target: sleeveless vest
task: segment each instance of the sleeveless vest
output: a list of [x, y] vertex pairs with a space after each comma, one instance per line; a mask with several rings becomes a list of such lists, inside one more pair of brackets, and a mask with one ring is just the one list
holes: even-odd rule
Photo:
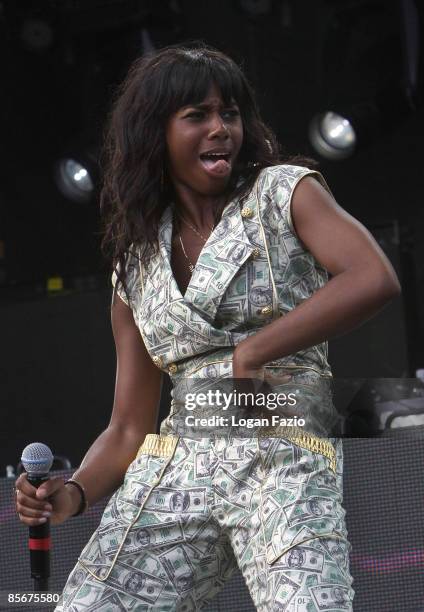
[[[290, 206], [295, 186], [305, 176], [312, 175], [331, 193], [321, 173], [307, 168], [290, 165], [280, 165], [262, 169], [253, 188], [241, 207], [238, 199], [233, 200], [225, 207], [220, 221], [209, 237], [201, 252], [185, 294], [181, 294], [171, 268], [172, 207], [167, 207], [160, 220], [158, 237], [159, 251], [146, 266], [139, 260], [139, 248], [133, 246], [127, 264], [127, 283], [130, 300], [129, 304], [122, 288], [115, 288], [116, 274], [112, 274], [112, 283], [118, 294], [132, 309], [134, 318], [149, 353], [157, 366], [170, 374], [172, 381], [182, 377], [209, 378], [232, 377], [232, 353], [237, 343], [255, 333], [265, 325], [294, 309], [328, 281], [327, 272], [303, 245], [296, 233], [292, 222]], [[327, 360], [327, 342], [319, 344], [270, 362], [267, 367], [313, 371], [320, 376], [331, 377], [331, 369]]]

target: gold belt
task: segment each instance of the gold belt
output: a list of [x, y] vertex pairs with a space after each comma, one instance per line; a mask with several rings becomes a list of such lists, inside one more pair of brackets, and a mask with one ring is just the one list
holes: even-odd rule
[[[291, 441], [300, 447], [325, 456], [329, 459], [331, 469], [336, 473], [336, 452], [333, 445], [330, 441], [307, 432], [298, 427], [291, 427], [277, 426], [275, 427], [263, 427], [259, 428], [259, 437], [282, 437]], [[143, 442], [138, 451], [137, 456], [144, 454], [148, 454], [153, 456], [168, 457], [172, 455], [179, 438], [178, 436], [166, 436], [158, 434], [147, 434]]]
[[298, 427], [277, 426], [273, 427], [260, 427], [259, 437], [283, 437], [290, 440], [297, 445], [310, 451], [324, 455], [329, 459], [331, 469], [336, 473], [336, 452], [334, 446], [329, 440], [321, 438], [313, 434], [309, 433]]
[[146, 454], [163, 457], [168, 457], [172, 455], [179, 438], [176, 436], [165, 436], [158, 434], [147, 434], [137, 453], [137, 457], [142, 454]]

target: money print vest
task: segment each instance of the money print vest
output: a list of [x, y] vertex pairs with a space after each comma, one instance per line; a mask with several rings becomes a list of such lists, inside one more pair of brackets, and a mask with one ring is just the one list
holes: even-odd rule
[[[292, 221], [290, 208], [292, 196], [297, 183], [305, 176], [309, 175], [315, 178], [331, 193], [321, 173], [308, 168], [291, 165], [279, 165], [262, 169], [252, 190], [242, 203], [236, 198], [228, 203], [219, 222], [209, 237], [201, 252], [185, 294], [181, 294], [171, 268], [172, 206], [166, 208], [160, 220], [158, 236], [159, 250], [146, 265], [139, 259], [140, 248], [133, 244], [127, 263], [127, 282], [130, 304], [121, 286], [115, 288], [116, 274], [112, 274], [112, 283], [119, 296], [132, 308], [134, 319], [150, 355], [157, 366], [170, 374], [174, 384], [182, 377], [201, 378], [232, 377], [232, 352], [238, 343], [274, 320], [285, 315], [311, 296], [328, 281], [327, 272], [304, 246], [296, 234]], [[331, 377], [331, 370], [327, 360], [327, 342], [319, 344], [270, 362], [266, 367], [309, 372], [319, 376]]]

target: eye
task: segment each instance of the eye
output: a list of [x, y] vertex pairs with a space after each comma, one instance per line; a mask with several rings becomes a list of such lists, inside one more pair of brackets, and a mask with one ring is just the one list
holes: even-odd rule
[[192, 111], [186, 115], [186, 118], [200, 119], [203, 118], [204, 114], [203, 111]]
[[239, 112], [237, 109], [227, 109], [222, 112], [223, 117], [224, 116], [226, 116], [230, 118], [231, 119], [233, 119], [241, 114]]

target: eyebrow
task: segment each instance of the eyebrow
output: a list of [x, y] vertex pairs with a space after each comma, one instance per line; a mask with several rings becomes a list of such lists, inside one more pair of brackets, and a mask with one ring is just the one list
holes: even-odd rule
[[[184, 111], [190, 108], [196, 108], [202, 110], [208, 110], [214, 106], [211, 104], [204, 103], [200, 103], [198, 104], [190, 104], [185, 106], [187, 107], [184, 107]], [[233, 101], [228, 104], [223, 104], [222, 106], [223, 108], [227, 108], [235, 106], [239, 107], [238, 106], [236, 101]]]

